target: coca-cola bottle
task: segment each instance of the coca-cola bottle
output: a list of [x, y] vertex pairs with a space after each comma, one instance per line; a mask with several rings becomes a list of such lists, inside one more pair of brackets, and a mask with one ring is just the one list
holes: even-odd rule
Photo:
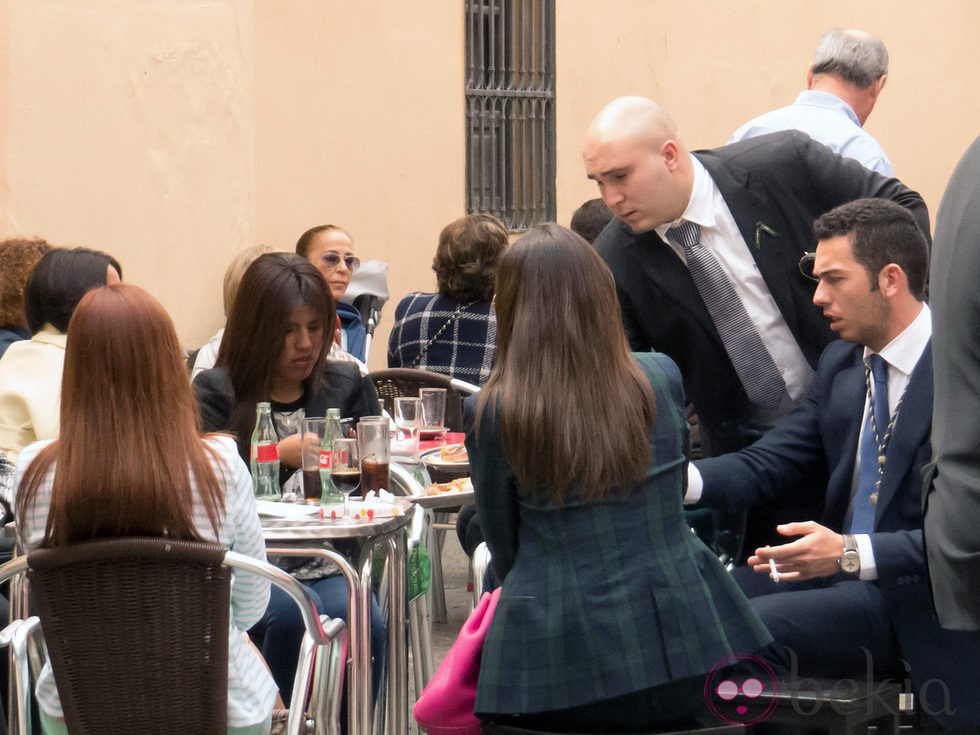
[[319, 465], [322, 488], [321, 505], [343, 504], [343, 496], [334, 484], [331, 478], [331, 453], [334, 440], [341, 437], [342, 433], [340, 421], [340, 410], [336, 408], [331, 408], [326, 410], [326, 418], [323, 442], [322, 440]]
[[277, 501], [280, 499], [279, 474], [278, 438], [273, 423], [270, 402], [258, 402], [256, 412], [256, 424], [251, 438], [250, 449], [250, 461], [254, 492], [257, 499]]

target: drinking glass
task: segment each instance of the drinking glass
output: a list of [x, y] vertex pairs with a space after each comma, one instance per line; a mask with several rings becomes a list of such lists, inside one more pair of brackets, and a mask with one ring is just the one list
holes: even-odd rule
[[422, 400], [417, 397], [395, 397], [394, 402], [394, 413], [395, 423], [398, 430], [398, 438], [402, 440], [407, 439], [412, 442], [416, 441], [418, 432], [422, 422]]
[[331, 450], [331, 478], [334, 484], [344, 497], [343, 516], [348, 518], [348, 496], [360, 485], [360, 467], [358, 459], [358, 443], [356, 439], [346, 438], [336, 438], [333, 443]]
[[326, 418], [303, 418], [302, 423], [303, 438], [301, 454], [302, 458], [302, 471], [304, 500], [309, 504], [319, 504], [323, 490], [323, 478], [321, 474], [321, 469], [325, 470], [330, 469], [322, 465], [326, 460], [325, 454], [322, 450], [322, 444], [325, 431]]
[[384, 417], [366, 417], [361, 419], [357, 425], [357, 441], [358, 449], [361, 460], [361, 494], [390, 488], [389, 475], [390, 442], [389, 427], [389, 420]]
[[422, 405], [422, 425], [419, 431], [420, 440], [438, 441], [443, 438], [445, 431], [444, 420], [445, 416], [446, 396], [446, 388], [436, 388], [428, 387], [420, 389], [419, 394]]

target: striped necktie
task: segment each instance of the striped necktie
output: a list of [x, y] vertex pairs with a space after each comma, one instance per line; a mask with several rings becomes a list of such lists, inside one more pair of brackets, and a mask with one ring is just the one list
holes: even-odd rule
[[785, 385], [777, 367], [731, 283], [716, 259], [700, 242], [700, 225], [687, 221], [668, 230], [667, 237], [683, 246], [690, 274], [708, 310], [736, 372], [749, 398], [755, 405], [766, 408], [777, 408], [782, 401]]

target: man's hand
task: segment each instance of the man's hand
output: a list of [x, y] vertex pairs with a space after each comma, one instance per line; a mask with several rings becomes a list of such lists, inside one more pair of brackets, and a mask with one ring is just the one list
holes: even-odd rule
[[773, 570], [770, 559], [775, 562], [778, 580], [795, 581], [834, 575], [839, 571], [838, 560], [842, 554], [844, 542], [843, 536], [813, 521], [783, 524], [776, 527], [777, 532], [784, 536], [801, 536], [801, 538], [781, 546], [760, 548], [746, 561], [758, 573], [772, 574]]

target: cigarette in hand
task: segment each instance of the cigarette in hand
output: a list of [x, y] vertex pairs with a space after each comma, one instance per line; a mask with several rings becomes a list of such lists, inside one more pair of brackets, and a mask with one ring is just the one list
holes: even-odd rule
[[770, 556], [769, 562], [770, 572], [770, 576], [772, 580], [777, 584], [780, 580], [779, 574], [775, 560]]

